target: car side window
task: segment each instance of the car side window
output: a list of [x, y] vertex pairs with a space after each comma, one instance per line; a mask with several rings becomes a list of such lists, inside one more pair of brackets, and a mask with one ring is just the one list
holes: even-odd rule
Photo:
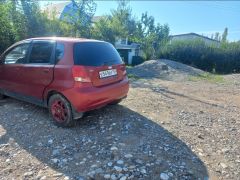
[[29, 63], [41, 63], [39, 64], [46, 63], [46, 64], [50, 63], [54, 46], [54, 43], [52, 42], [34, 42], [32, 46], [32, 49], [29, 58]]
[[26, 62], [26, 59], [29, 46], [29, 43], [25, 43], [27, 44], [22, 44], [15, 47], [8, 52], [5, 56], [4, 60], [4, 64], [21, 64]]
[[64, 54], [64, 44], [60, 43], [57, 43], [56, 48], [55, 55], [56, 53], [56, 63], [63, 58]]

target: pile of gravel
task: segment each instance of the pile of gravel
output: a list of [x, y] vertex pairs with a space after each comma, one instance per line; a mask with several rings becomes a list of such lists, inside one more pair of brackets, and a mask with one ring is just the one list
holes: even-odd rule
[[195, 68], [184, 64], [169, 60], [163, 59], [159, 59], [161, 60], [151, 60], [147, 61], [142, 64], [139, 65], [132, 68], [128, 68], [128, 73], [140, 78], [147, 78], [145, 79], [152, 78], [159, 78], [165, 80], [170, 80], [179, 81], [186, 79], [189, 75], [194, 76], [200, 75], [201, 74], [205, 72], [203, 71]]

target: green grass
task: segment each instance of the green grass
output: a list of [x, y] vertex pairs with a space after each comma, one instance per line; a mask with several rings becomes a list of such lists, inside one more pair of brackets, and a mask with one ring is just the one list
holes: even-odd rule
[[134, 80], [136, 80], [141, 79], [139, 77], [133, 74], [128, 74], [128, 78]]
[[127, 68], [132, 68], [134, 67], [130, 65], [126, 65]]
[[207, 81], [213, 83], [224, 83], [225, 81], [223, 77], [223, 76], [215, 74], [208, 73], [204, 73], [197, 76], [190, 76], [189, 79], [191, 81]]

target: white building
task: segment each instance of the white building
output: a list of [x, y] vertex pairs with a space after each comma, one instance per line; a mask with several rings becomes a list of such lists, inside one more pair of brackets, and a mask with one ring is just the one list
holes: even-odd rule
[[122, 38], [118, 39], [115, 43], [115, 47], [118, 51], [122, 58], [126, 64], [132, 64], [133, 55], [134, 56], [140, 56], [141, 51], [140, 50], [140, 44], [134, 43], [130, 43], [128, 42], [128, 38], [124, 39], [120, 39]]
[[[64, 2], [62, 3], [58, 3], [50, 4], [43, 8], [43, 11], [47, 13], [48, 17], [51, 18], [54, 14], [55, 18], [65, 21], [70, 22], [74, 20], [73, 16], [74, 17], [76, 15], [77, 11], [77, 7], [71, 2]], [[92, 24], [100, 20], [103, 16], [94, 16], [92, 19]]]
[[189, 40], [203, 40], [206, 44], [210, 45], [214, 45], [218, 46], [220, 45], [220, 41], [213, 39], [210, 38], [205, 36], [194, 33], [186, 33], [188, 34], [184, 34], [174, 35], [170, 36], [170, 43], [174, 41]]

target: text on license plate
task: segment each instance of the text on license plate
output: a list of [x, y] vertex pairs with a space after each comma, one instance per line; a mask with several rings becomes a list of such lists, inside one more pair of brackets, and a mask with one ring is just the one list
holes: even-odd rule
[[104, 78], [117, 75], [117, 70], [116, 69], [112, 69], [110, 70], [100, 71], [99, 74], [100, 78]]

